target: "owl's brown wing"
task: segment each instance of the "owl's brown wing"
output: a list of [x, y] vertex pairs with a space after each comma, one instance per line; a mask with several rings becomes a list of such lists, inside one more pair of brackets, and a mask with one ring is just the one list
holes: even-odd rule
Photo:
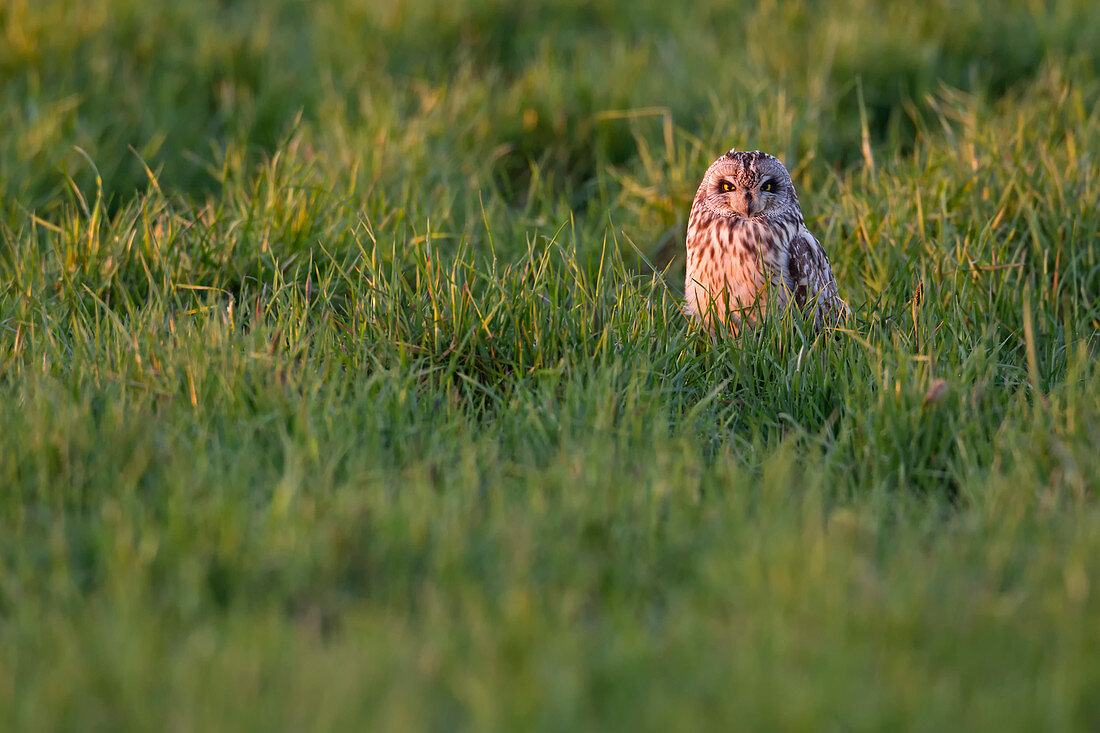
[[845, 319], [850, 313], [848, 306], [840, 297], [837, 284], [826, 252], [816, 238], [802, 224], [790, 244], [789, 255], [784, 279], [796, 306], [804, 312], [812, 312], [817, 326], [827, 325], [832, 326]]

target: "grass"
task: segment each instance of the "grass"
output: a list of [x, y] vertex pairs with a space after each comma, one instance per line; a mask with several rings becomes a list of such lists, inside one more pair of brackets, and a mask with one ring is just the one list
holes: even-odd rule
[[[703, 728], [1092, 730], [1100, 723], [1100, 367], [1100, 10], [1091, 2], [756, 4], [423, 2], [181, 2], [6, 0], [0, 3], [0, 597], [0, 715], [13, 729], [697, 730]], [[680, 314], [683, 221], [705, 165], [730, 146], [769, 150], [786, 160], [856, 318], [842, 333], [815, 336], [793, 316], [732, 342], [710, 343]]]

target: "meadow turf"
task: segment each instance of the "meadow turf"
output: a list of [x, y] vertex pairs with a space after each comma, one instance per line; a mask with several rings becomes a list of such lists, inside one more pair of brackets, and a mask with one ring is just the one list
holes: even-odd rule
[[[1035, 2], [559, 2], [299, 0], [0, 0], [0, 721], [13, 730], [1097, 730], [1100, 718], [1100, 4], [1087, 0]], [[855, 319], [839, 333], [815, 335], [793, 316], [731, 342], [700, 338], [681, 316], [683, 224], [702, 171], [729, 146], [773, 152], [791, 168], [810, 227], [824, 243]]]

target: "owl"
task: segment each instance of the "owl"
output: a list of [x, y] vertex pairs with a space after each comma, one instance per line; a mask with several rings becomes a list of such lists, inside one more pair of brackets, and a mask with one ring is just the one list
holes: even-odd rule
[[812, 319], [815, 327], [834, 326], [849, 315], [849, 308], [839, 296], [837, 284], [824, 248], [806, 227], [790, 174], [780, 160], [761, 151], [739, 152], [732, 149], [709, 166], [694, 199], [687, 227], [686, 314], [712, 331], [722, 325], [735, 334], [761, 320], [773, 306], [785, 310], [791, 303]]

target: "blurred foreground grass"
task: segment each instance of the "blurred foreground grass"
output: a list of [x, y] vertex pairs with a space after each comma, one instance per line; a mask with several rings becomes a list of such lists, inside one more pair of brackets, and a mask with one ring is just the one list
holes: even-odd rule
[[[702, 3], [290, 2], [0, 0], [0, 717], [16, 729], [935, 729], [1095, 729], [1100, 722], [1100, 372], [1096, 363], [1100, 304], [1100, 7], [1090, 3]], [[766, 149], [785, 159], [857, 317], [852, 329], [826, 339], [789, 322], [717, 346], [693, 334], [678, 311], [681, 226], [705, 165], [729, 146]]]

